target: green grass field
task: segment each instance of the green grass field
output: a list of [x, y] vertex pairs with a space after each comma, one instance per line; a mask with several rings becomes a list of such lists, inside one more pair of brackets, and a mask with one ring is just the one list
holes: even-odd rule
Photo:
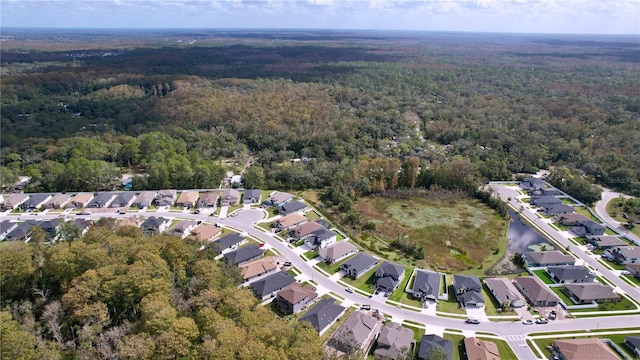
[[466, 359], [464, 348], [464, 336], [447, 333], [446, 332], [443, 336], [444, 339], [451, 341], [453, 345], [452, 360], [457, 360]]
[[554, 281], [553, 281], [545, 270], [533, 270], [534, 274], [538, 277], [546, 284], [554, 284]]

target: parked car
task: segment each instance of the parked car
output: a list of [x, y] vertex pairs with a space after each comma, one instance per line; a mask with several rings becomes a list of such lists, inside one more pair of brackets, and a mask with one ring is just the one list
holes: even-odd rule
[[527, 325], [531, 325], [535, 323], [532, 320], [528, 319], [529, 320], [524, 320], [523, 319], [522, 324]]
[[349, 287], [347, 287], [346, 290], [347, 292], [352, 293], [354, 292], [353, 288]]
[[535, 321], [536, 324], [547, 324], [548, 322], [548, 320], [544, 318], [540, 318]]
[[291, 262], [287, 261], [283, 263], [283, 266], [290, 266], [293, 264]]
[[370, 305], [365, 305], [367, 304], [363, 305], [362, 305], [360, 309], [363, 310], [367, 310], [367, 311], [371, 309]]
[[478, 319], [470, 318], [465, 320], [465, 323], [470, 324], [480, 324], [480, 321]]

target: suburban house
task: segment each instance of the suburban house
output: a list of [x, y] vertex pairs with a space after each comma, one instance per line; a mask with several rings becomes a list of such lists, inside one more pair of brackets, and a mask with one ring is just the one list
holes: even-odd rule
[[314, 222], [307, 222], [297, 226], [290, 230], [290, 235], [296, 240], [303, 240], [311, 236], [315, 231], [319, 230], [324, 229], [323, 226], [318, 223]]
[[562, 200], [556, 197], [552, 196], [532, 196], [530, 199], [530, 204], [535, 206], [542, 207], [549, 207], [555, 205], [560, 205], [562, 204]]
[[141, 225], [141, 229], [143, 234], [148, 235], [157, 235], [163, 233], [167, 229], [171, 222], [171, 220], [163, 217], [153, 217], [153, 216], [146, 219]]
[[546, 270], [549, 275], [553, 281], [559, 284], [570, 283], [585, 283], [592, 282], [595, 278], [595, 274], [593, 273], [587, 268], [583, 266], [567, 265], [563, 266], [549, 266]]
[[4, 199], [3, 203], [1, 205], [3, 211], [8, 210], [12, 210], [18, 208], [22, 203], [26, 202], [29, 198], [29, 196], [25, 194], [10, 194], [12, 195], [7, 195]]
[[57, 239], [59, 234], [58, 233], [60, 229], [61, 225], [63, 221], [59, 218], [55, 218], [55, 219], [48, 220], [44, 220], [38, 223], [37, 225], [47, 234], [47, 238], [52, 239]]
[[480, 340], [475, 337], [468, 337], [464, 339], [464, 343], [467, 359], [480, 360], [500, 360], [500, 356], [499, 351], [497, 345], [493, 342], [488, 341]]
[[441, 353], [445, 355], [439, 359], [446, 360], [452, 360], [453, 346], [452, 342], [434, 334], [426, 334], [421, 337], [420, 346], [417, 353], [417, 360], [429, 360], [433, 358], [432, 352], [438, 354]]
[[293, 199], [293, 195], [285, 192], [279, 192], [275, 194], [274, 194], [270, 197], [265, 202], [266, 205], [278, 207], [289, 201]]
[[624, 246], [620, 247], [616, 247], [605, 250], [603, 256], [612, 261], [618, 264], [622, 264], [626, 265], [631, 264], [640, 263], [640, 247], [634, 246]]
[[532, 276], [524, 276], [514, 278], [514, 284], [519, 291], [523, 294], [529, 303], [533, 306], [542, 306], [544, 307], [557, 305], [560, 301], [558, 297], [550, 290], [548, 286], [543, 283], [538, 277]]
[[184, 190], [186, 191], [181, 192], [177, 200], [176, 201], [176, 206], [186, 208], [191, 208], [195, 207], [196, 204], [198, 199], [198, 195], [199, 195], [197, 191], [188, 190]]
[[525, 306], [526, 302], [522, 296], [509, 279], [505, 278], [485, 278], [485, 284], [500, 306], [504, 308], [509, 307], [517, 308]]
[[67, 194], [57, 194], [54, 196], [48, 201], [44, 204], [44, 208], [49, 209], [59, 209], [64, 207], [71, 199], [71, 195]]
[[304, 203], [300, 201], [295, 201], [293, 202], [288, 202], [279, 206], [278, 207], [278, 213], [282, 215], [287, 215], [292, 213], [299, 212], [305, 210], [308, 206]]
[[68, 208], [82, 208], [87, 207], [91, 200], [93, 199], [94, 195], [91, 193], [79, 193], [74, 195], [73, 195], [70, 200], [65, 207]]
[[235, 265], [239, 266], [261, 257], [262, 257], [265, 251], [256, 244], [250, 244], [235, 250], [224, 254], [224, 258], [226, 262]]
[[132, 226], [136, 228], [141, 228], [141, 225], [145, 219], [136, 216], [134, 217], [125, 217], [121, 219], [119, 219], [116, 226], [120, 229], [126, 226]]
[[213, 209], [217, 206], [218, 198], [218, 193], [214, 192], [208, 192], [204, 193], [201, 193], [196, 205], [197, 208], [208, 208]]
[[93, 224], [93, 222], [88, 220], [80, 219], [76, 219], [75, 218], [74, 223], [78, 228], [81, 236], [87, 233], [90, 228]]
[[377, 340], [377, 345], [374, 354], [374, 359], [379, 360], [395, 360], [401, 358], [406, 359], [411, 358], [412, 352], [413, 331], [398, 324], [399, 323], [389, 322], [381, 330]]
[[243, 197], [243, 204], [247, 205], [258, 204], [260, 203], [261, 199], [261, 190], [258, 190], [253, 189], [249, 190], [245, 190]]
[[345, 240], [336, 243], [325, 248], [321, 248], [319, 251], [319, 255], [322, 260], [329, 263], [334, 263], [339, 261], [349, 256], [358, 252], [358, 248], [354, 245]]
[[209, 248], [217, 255], [225, 254], [230, 252], [236, 249], [241, 245], [245, 243], [246, 241], [245, 237], [238, 233], [231, 233], [224, 236], [219, 239], [214, 241], [210, 243]]
[[222, 229], [215, 226], [211, 224], [201, 224], [191, 231], [190, 238], [204, 244], [208, 243], [212, 241], [222, 234]]
[[321, 336], [332, 324], [336, 322], [339, 318], [346, 310], [346, 308], [335, 303], [336, 299], [328, 297], [321, 300], [312, 308], [309, 311], [299, 318], [299, 322], [306, 321], [310, 322], [313, 328], [317, 330]]
[[575, 234], [580, 237], [597, 236], [605, 234], [606, 227], [591, 220], [585, 220], [587, 221], [582, 221], [577, 224], [571, 228], [571, 232]]
[[0, 241], [4, 240], [8, 234], [16, 228], [18, 227], [18, 223], [16, 222], [11, 222], [7, 220], [0, 222]]
[[378, 264], [379, 260], [365, 253], [361, 252], [359, 253], [342, 264], [341, 263], [340, 269], [344, 272], [346, 276], [354, 279], [358, 278]]
[[19, 207], [24, 210], [34, 210], [39, 208], [44, 205], [45, 202], [49, 201], [52, 197], [50, 194], [32, 194], [28, 199], [20, 204]]
[[567, 214], [561, 214], [554, 216], [554, 220], [565, 226], [574, 226], [578, 225], [582, 222], [587, 221], [589, 221], [589, 218], [581, 214], [575, 213], [569, 213]]
[[306, 223], [309, 220], [303, 215], [298, 213], [294, 213], [280, 218], [274, 222], [275, 228], [280, 231], [289, 229], [296, 226]]
[[252, 283], [250, 286], [258, 298], [263, 300], [276, 295], [274, 294], [289, 285], [296, 282], [296, 280], [292, 275], [285, 271], [280, 271], [265, 277]]
[[276, 272], [278, 268], [275, 258], [271, 256], [267, 257], [263, 257], [244, 264], [238, 267], [243, 279], [243, 283], [249, 282], [253, 280], [272, 273]]
[[390, 293], [394, 291], [404, 277], [405, 267], [401, 265], [385, 261], [381, 265], [374, 273], [373, 288], [379, 290], [383, 292]]
[[442, 274], [426, 270], [416, 270], [412, 288], [409, 292], [413, 298], [418, 300], [424, 303], [429, 300], [431, 301], [435, 301], [439, 298], [441, 284]]
[[168, 189], [166, 190], [159, 190], [156, 195], [155, 197], [155, 201], [157, 206], [171, 206], [175, 202], [177, 194], [177, 191], [173, 189]]
[[453, 284], [454, 292], [457, 300], [463, 308], [468, 306], [475, 307], [480, 307], [484, 306], [484, 300], [482, 294], [482, 285], [479, 278], [476, 276], [458, 275], [454, 275]]
[[274, 300], [279, 311], [286, 315], [294, 314], [306, 309], [308, 305], [314, 302], [317, 298], [318, 294], [310, 287], [302, 287], [297, 281], [280, 290], [276, 295], [276, 299]]
[[538, 190], [544, 188], [545, 184], [545, 183], [542, 179], [538, 178], [530, 177], [531, 178], [526, 178], [521, 181], [520, 183], [520, 187], [526, 190]]
[[624, 345], [628, 348], [635, 354], [636, 358], [640, 357], [640, 336], [627, 336], [629, 337], [625, 337], [625, 340]]
[[544, 206], [542, 207], [544, 214], [548, 215], [569, 214], [574, 212], [574, 208], [571, 206], [563, 204], [556, 204], [554, 205]]
[[223, 206], [233, 206], [237, 205], [240, 199], [240, 194], [238, 190], [233, 189], [229, 188], [223, 192], [220, 198], [220, 205]]
[[351, 354], [359, 350], [363, 354], [367, 354], [374, 342], [379, 328], [379, 322], [377, 318], [360, 311], [353, 311], [331, 338], [328, 342], [327, 345], [347, 354]]
[[310, 236], [305, 239], [305, 244], [311, 249], [324, 248], [331, 245], [335, 243], [338, 235], [334, 232], [323, 227], [322, 228], [313, 232]]
[[630, 244], [616, 236], [608, 235], [604, 235], [602, 236], [588, 236], [586, 240], [587, 242], [595, 247], [600, 250], [605, 250], [614, 247], [626, 246]]
[[88, 207], [91, 208], [102, 208], [106, 207], [109, 203], [116, 195], [117, 194], [109, 192], [105, 192], [103, 193], [99, 193], [89, 202]]
[[545, 188], [533, 190], [528, 193], [532, 196], [557, 196], [562, 195], [561, 191], [555, 188]]
[[157, 194], [157, 192], [153, 191], [144, 191], [140, 193], [139, 193], [132, 203], [131, 206], [136, 207], [141, 209], [150, 206], [153, 202]]
[[553, 345], [555, 349], [559, 353], [561, 360], [583, 360], [587, 359], [610, 360], [619, 360], [619, 358], [600, 338], [579, 338], [575, 339], [555, 340]]
[[177, 236], [184, 239], [186, 237], [191, 234], [193, 230], [197, 227], [199, 223], [193, 220], [180, 220], [179, 222], [170, 228], [167, 232], [167, 234]]
[[9, 231], [5, 238], [8, 241], [16, 241], [20, 240], [25, 241], [29, 239], [29, 232], [32, 227], [38, 226], [39, 222], [33, 220], [29, 220], [18, 224], [13, 230]]
[[532, 267], [558, 266], [565, 265], [575, 265], [575, 258], [572, 256], [563, 253], [557, 250], [552, 251], [547, 251], [533, 252], [525, 253], [524, 255], [527, 266]]
[[127, 207], [131, 205], [135, 199], [136, 197], [135, 193], [129, 192], [120, 192], [110, 204], [110, 208], [114, 208]]
[[635, 263], [637, 264], [628, 264], [625, 269], [627, 271], [632, 275], [639, 279], [640, 279], [640, 263]]
[[594, 302], [599, 303], [620, 301], [619, 295], [615, 293], [611, 287], [597, 282], [592, 283], [584, 284], [568, 284], [563, 288], [563, 292], [577, 304], [589, 304]]

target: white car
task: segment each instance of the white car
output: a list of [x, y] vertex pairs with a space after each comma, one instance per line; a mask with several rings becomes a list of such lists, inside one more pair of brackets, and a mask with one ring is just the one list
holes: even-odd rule
[[535, 323], [531, 320], [524, 320], [523, 319], [522, 324], [527, 325], [531, 325]]
[[352, 293], [354, 292], [353, 288], [349, 287], [347, 287], [346, 290], [347, 292]]

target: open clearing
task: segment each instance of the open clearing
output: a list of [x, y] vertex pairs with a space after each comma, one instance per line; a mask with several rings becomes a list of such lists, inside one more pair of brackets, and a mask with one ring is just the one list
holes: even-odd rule
[[[376, 230], [363, 235], [359, 240], [360, 244], [367, 249], [392, 260], [424, 268], [430, 268], [442, 271], [482, 274], [491, 268], [504, 254], [507, 242], [506, 233], [509, 221], [500, 217], [491, 209], [475, 199], [453, 194], [449, 200], [440, 194], [435, 199], [428, 196], [405, 199], [378, 197], [361, 198], [354, 204], [361, 213], [363, 219], [376, 223]], [[405, 243], [424, 247], [424, 259], [410, 259], [387, 246], [394, 240], [399, 240]]]

